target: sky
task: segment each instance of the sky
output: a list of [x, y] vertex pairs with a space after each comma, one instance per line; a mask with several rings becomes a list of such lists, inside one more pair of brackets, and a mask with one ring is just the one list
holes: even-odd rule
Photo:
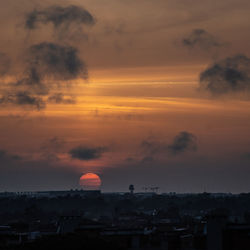
[[130, 184], [135, 185], [135, 192], [142, 192], [147, 187], [159, 187], [159, 192], [228, 192], [237, 193], [250, 191], [250, 38], [249, 27], [250, 2], [246, 0], [222, 0], [218, 1], [184, 0], [47, 0], [43, 1], [29, 0], [0, 0], [0, 121], [0, 191], [23, 191], [79, 189], [79, 178], [86, 173], [95, 173], [101, 177], [101, 190], [105, 192], [127, 191]]

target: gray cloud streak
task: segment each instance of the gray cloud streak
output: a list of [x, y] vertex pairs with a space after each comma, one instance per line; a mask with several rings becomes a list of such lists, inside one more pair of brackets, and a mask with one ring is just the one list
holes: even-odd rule
[[219, 42], [217, 38], [205, 30], [203, 29], [194, 29], [188, 36], [182, 39], [182, 45], [184, 46], [192, 49], [197, 47], [205, 50], [219, 47], [223, 46], [223, 44]]

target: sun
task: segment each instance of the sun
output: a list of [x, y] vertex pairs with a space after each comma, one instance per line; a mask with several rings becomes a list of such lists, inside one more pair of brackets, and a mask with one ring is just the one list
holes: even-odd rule
[[101, 184], [101, 180], [100, 178], [97, 174], [93, 173], [88, 173], [84, 174], [80, 177], [79, 184], [84, 190], [96, 190], [100, 189]]

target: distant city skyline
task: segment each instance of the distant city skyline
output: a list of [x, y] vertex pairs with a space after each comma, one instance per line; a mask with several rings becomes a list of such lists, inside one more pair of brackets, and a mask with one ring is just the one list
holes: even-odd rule
[[128, 190], [129, 185], [133, 184], [136, 192], [147, 186], [160, 187], [160, 192], [194, 193], [211, 192], [239, 193], [250, 192], [250, 49], [249, 17], [250, 0], [212, 0], [208, 1], [192, 0], [52, 0], [41, 1], [18, 0], [8, 1], [0, 0], [0, 27], [1, 31], [0, 46], [0, 192], [9, 191], [67, 190], [78, 188], [81, 175], [88, 173], [97, 174], [100, 178], [91, 181], [104, 192]]

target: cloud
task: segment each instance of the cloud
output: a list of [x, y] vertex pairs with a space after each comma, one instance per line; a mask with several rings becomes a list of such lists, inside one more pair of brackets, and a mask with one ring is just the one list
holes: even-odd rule
[[35, 107], [38, 110], [45, 108], [45, 103], [41, 97], [35, 96], [26, 91], [18, 91], [20, 92], [12, 93], [4, 93], [0, 99], [0, 104], [7, 104], [22, 105], [26, 105]]
[[182, 131], [175, 136], [173, 141], [171, 144], [164, 142], [162, 142], [152, 137], [145, 140], [141, 143], [141, 149], [142, 147], [144, 157], [142, 161], [151, 161], [155, 158], [151, 157], [157, 154], [161, 154], [166, 155], [166, 154], [175, 155], [186, 152], [187, 151], [196, 151], [197, 147], [197, 139], [195, 135], [186, 131]]
[[86, 79], [88, 76], [87, 72], [87, 68], [84, 62], [80, 58], [78, 54], [78, 50], [74, 47], [65, 45], [65, 46], [54, 43], [44, 42], [37, 44], [30, 47], [28, 52], [29, 56], [28, 72], [30, 72], [31, 79], [36, 81], [32, 82], [35, 83], [39, 81], [39, 79], [47, 77], [57, 80], [70, 80], [78, 78]]
[[[52, 24], [59, 37], [62, 38], [71, 34], [72, 30], [75, 32], [81, 33], [85, 35], [82, 30], [82, 25], [94, 25], [96, 21], [92, 14], [88, 11], [80, 6], [72, 5], [64, 7], [56, 5], [48, 7], [42, 10], [34, 10], [27, 14], [25, 21], [25, 28], [29, 30], [33, 30], [38, 28], [40, 24], [46, 25], [48, 24]], [[75, 29], [72, 28], [75, 27]]]
[[70, 154], [72, 158], [82, 160], [88, 160], [99, 159], [106, 150], [107, 152], [107, 148], [103, 147], [92, 147], [78, 146], [78, 147], [71, 149], [69, 153]]
[[65, 46], [54, 43], [44, 42], [37, 44], [30, 47], [27, 52], [27, 63], [24, 72], [24, 77], [17, 82], [15, 87], [27, 87], [29, 91], [32, 91], [37, 94], [41, 95], [45, 95], [49, 93], [52, 88], [58, 87], [62, 87], [65, 80], [66, 81], [73, 80], [78, 78], [87, 79], [88, 75], [87, 68], [85, 64], [78, 55], [78, 50], [71, 46]]
[[18, 155], [9, 154], [6, 150], [4, 150], [0, 149], [0, 162], [3, 162], [1, 163], [6, 162], [4, 163], [11, 161], [17, 161], [22, 159], [23, 158]]
[[197, 149], [197, 139], [195, 135], [186, 131], [183, 131], [176, 135], [172, 143], [168, 147], [169, 152], [175, 155], [178, 154], [182, 153], [186, 151], [196, 151]]
[[205, 30], [203, 29], [194, 29], [188, 36], [182, 39], [182, 45], [184, 45], [186, 47], [193, 49], [193, 48], [210, 49], [223, 46], [223, 44], [219, 42], [217, 38]]
[[[65, 98], [63, 92], [68, 91], [68, 87], [70, 86], [69, 81], [75, 80], [79, 78], [86, 79], [88, 78], [88, 72], [87, 67], [78, 54], [78, 50], [72, 46], [55, 44], [57, 43], [42, 42], [31, 46], [27, 51], [26, 65], [24, 71], [18, 81], [15, 83], [10, 82], [8, 85], [8, 93], [2, 93], [2, 97], [0, 99], [0, 103], [4, 104], [27, 105], [34, 106], [39, 110], [45, 108], [47, 102], [70, 104], [75, 102], [73, 98]], [[50, 95], [47, 99], [43, 96], [49, 95], [52, 90], [59, 89], [62, 93]]]
[[[25, 46], [20, 40], [20, 33], [16, 37], [18, 50], [11, 50], [12, 62], [6, 54], [0, 52], [0, 76], [3, 76], [10, 72], [10, 76], [4, 78], [3, 86], [0, 90], [0, 106], [12, 105], [28, 107], [34, 107], [38, 110], [44, 109], [48, 103], [60, 104], [72, 104], [77, 101], [69, 94], [69, 89], [77, 82], [73, 80], [81, 79], [86, 80], [88, 77], [88, 69], [76, 46], [68, 45], [78, 40], [70, 38], [72, 32], [82, 32], [83, 27], [94, 25], [96, 21], [93, 15], [87, 10], [82, 7], [75, 5], [61, 6], [58, 4], [50, 6], [42, 7], [29, 12], [25, 17], [25, 28], [30, 31], [38, 29], [40, 26], [44, 26], [45, 30], [38, 30], [39, 34], [31, 33], [32, 37], [31, 41], [37, 41], [31, 45], [27, 40]], [[48, 37], [50, 25], [54, 28], [55, 34], [59, 36], [66, 36], [72, 40], [69, 41], [56, 40]]]
[[70, 96], [71, 97], [65, 97], [64, 94], [60, 93], [55, 93], [57, 94], [54, 94], [48, 97], [48, 102], [52, 103], [61, 104], [72, 104], [76, 103], [75, 99], [74, 98]]
[[232, 57], [229, 57], [219, 61], [210, 66], [200, 74], [200, 85], [201, 89], [207, 90], [213, 94], [218, 95], [229, 93], [244, 91], [250, 91], [250, 58], [244, 55], [239, 54]]

